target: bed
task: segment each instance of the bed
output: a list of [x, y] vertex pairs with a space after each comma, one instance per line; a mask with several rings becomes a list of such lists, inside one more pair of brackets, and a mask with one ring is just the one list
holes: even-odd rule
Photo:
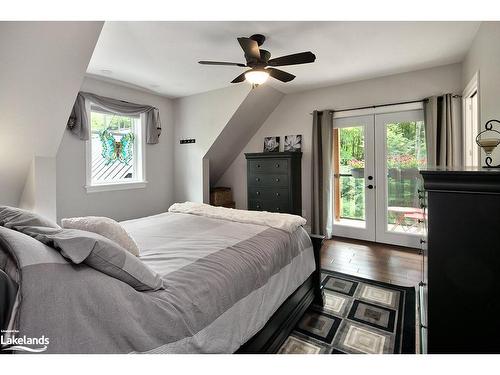
[[[0, 244], [4, 259], [11, 257], [11, 265], [4, 274], [8, 275], [9, 285], [0, 276], [0, 290], [17, 291], [13, 300], [0, 292], [0, 296], [10, 308], [10, 314], [2, 326], [19, 331], [18, 336], [50, 338], [46, 353], [274, 353], [304, 312], [314, 300], [321, 304], [319, 261], [320, 238], [310, 238], [302, 226], [291, 232], [266, 226], [189, 214], [168, 212], [157, 215], [120, 223], [140, 247], [140, 260], [161, 277], [165, 286], [162, 290], [139, 292], [125, 283], [84, 264], [71, 264], [60, 253], [23, 233], [0, 227]], [[17, 273], [13, 271], [12, 258], [17, 265]]]

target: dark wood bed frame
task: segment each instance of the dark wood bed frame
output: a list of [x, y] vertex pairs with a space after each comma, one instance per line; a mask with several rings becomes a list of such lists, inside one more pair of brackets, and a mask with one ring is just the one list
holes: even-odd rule
[[[295, 326], [304, 313], [310, 306], [313, 303], [320, 305], [324, 304], [323, 292], [321, 288], [320, 255], [323, 237], [313, 235], [311, 238], [313, 245], [316, 268], [313, 273], [281, 306], [273, 315], [265, 326], [235, 353], [276, 353], [279, 348]], [[3, 271], [0, 275], [0, 328], [5, 330], [13, 304], [7, 302], [13, 298], [7, 298], [8, 294], [12, 295], [17, 287]]]
[[321, 249], [324, 237], [320, 236], [310, 235], [313, 246], [316, 267], [313, 273], [281, 306], [274, 314], [263, 328], [246, 343], [238, 349], [237, 354], [256, 353], [276, 353], [304, 313], [309, 308], [312, 303], [323, 306], [324, 302], [324, 298], [323, 291], [321, 287]]

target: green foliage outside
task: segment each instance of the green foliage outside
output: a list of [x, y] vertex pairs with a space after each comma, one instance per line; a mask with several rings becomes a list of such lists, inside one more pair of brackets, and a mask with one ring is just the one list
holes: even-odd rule
[[[364, 168], [364, 136], [363, 127], [352, 127], [348, 128], [339, 128], [340, 152], [340, 175], [351, 175], [351, 168]], [[364, 220], [365, 216], [365, 209], [364, 178], [356, 178], [349, 176], [340, 176], [341, 218], [358, 219]]]
[[[425, 131], [423, 122], [403, 122], [387, 125], [387, 151], [388, 187], [388, 206], [416, 207], [416, 192], [419, 179], [417, 170], [425, 166], [426, 162]], [[357, 177], [354, 169], [364, 168], [364, 136], [362, 127], [339, 128], [340, 150], [340, 175], [354, 175], [356, 176], [340, 176], [341, 212], [341, 218], [364, 220], [365, 216], [364, 192], [365, 179], [361, 176]], [[389, 216], [389, 222], [394, 223], [395, 217]]]
[[133, 129], [133, 119], [130, 117], [108, 114], [106, 114], [99, 112], [91, 112], [91, 127], [92, 133], [97, 134], [104, 130], [109, 128], [112, 131], [117, 131], [124, 132], [129, 131]]

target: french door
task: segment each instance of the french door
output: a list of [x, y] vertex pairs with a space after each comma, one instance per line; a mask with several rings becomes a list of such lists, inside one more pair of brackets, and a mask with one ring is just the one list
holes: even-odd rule
[[333, 235], [371, 241], [375, 241], [375, 169], [374, 115], [363, 116], [334, 119], [333, 140], [333, 190], [334, 194], [333, 205]]
[[334, 197], [333, 202], [333, 235], [412, 247], [418, 247], [425, 217], [424, 211], [419, 207], [418, 192], [421, 183], [419, 169], [426, 165], [425, 134], [422, 109], [373, 114], [354, 117], [334, 118], [333, 139], [334, 143], [333, 152]]

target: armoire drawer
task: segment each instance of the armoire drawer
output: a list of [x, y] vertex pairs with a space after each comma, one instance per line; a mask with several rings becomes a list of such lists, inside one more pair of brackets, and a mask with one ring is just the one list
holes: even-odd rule
[[250, 199], [248, 207], [249, 210], [255, 210], [273, 212], [289, 212], [290, 208], [289, 203], [286, 201], [264, 200], [258, 200]]
[[288, 175], [274, 174], [256, 174], [250, 177], [248, 183], [250, 186], [263, 187], [288, 187], [289, 183]]
[[259, 173], [268, 174], [268, 173], [275, 174], [288, 174], [288, 160], [272, 159], [268, 159], [266, 160], [250, 160], [249, 163], [250, 172], [253, 174], [261, 174]]
[[288, 188], [278, 188], [280, 187], [274, 188], [250, 186], [248, 190], [248, 199], [265, 200], [288, 201], [289, 197], [289, 192]]

